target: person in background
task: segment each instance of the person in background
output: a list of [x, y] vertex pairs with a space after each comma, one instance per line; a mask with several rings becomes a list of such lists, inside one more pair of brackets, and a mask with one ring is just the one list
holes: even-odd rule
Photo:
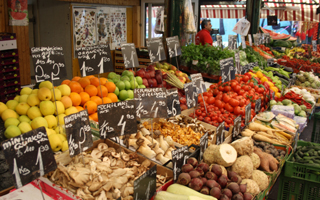
[[206, 19], [203, 19], [201, 23], [201, 30], [196, 35], [195, 39], [196, 45], [197, 45], [203, 44], [202, 45], [208, 44], [212, 46], [213, 41], [210, 33], [211, 33], [212, 28], [211, 21]]

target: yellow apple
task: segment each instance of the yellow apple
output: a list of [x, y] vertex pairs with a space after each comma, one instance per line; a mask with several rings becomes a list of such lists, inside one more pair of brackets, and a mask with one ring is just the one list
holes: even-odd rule
[[57, 121], [59, 125], [61, 125], [65, 124], [64, 119], [64, 117], [67, 115], [63, 114], [58, 114], [60, 115], [56, 116]]
[[21, 122], [18, 126], [18, 127], [20, 130], [22, 134], [26, 133], [32, 130], [32, 129], [31, 125], [27, 122]]
[[10, 138], [11, 138], [21, 135], [21, 131], [20, 130], [17, 126], [12, 125], [10, 126], [6, 129], [4, 133], [5, 137], [9, 139]]
[[49, 81], [44, 81], [39, 84], [39, 89], [45, 87], [51, 90], [53, 88], [53, 84]]
[[22, 116], [18, 116], [20, 117], [18, 118], [20, 122], [29, 122], [27, 123], [31, 122], [30, 118], [29, 117], [25, 115], [20, 115]]
[[59, 134], [51, 134], [48, 138], [50, 143], [51, 149], [55, 152], [59, 151], [62, 147], [63, 140], [62, 142], [61, 138], [57, 135]]
[[2, 112], [1, 117], [3, 121], [7, 121], [5, 120], [9, 118], [14, 118], [18, 119], [19, 116], [18, 115], [14, 110], [10, 109], [6, 109], [6, 110]]
[[20, 91], [20, 95], [27, 95], [31, 94], [32, 90], [32, 89], [28, 87], [26, 87], [22, 88], [22, 90]]
[[65, 84], [58, 86], [58, 88], [61, 92], [62, 96], [69, 96], [71, 92], [71, 90], [69, 86]]
[[8, 107], [6, 106], [7, 105], [2, 102], [0, 102], [0, 116], [4, 110], [8, 109]]
[[67, 109], [66, 109], [65, 113], [66, 115], [70, 115], [78, 112], [78, 109], [75, 107], [73, 106], [71, 107]]
[[6, 119], [6, 120], [4, 124], [5, 129], [6, 128], [10, 126], [11, 125], [18, 126], [20, 122], [17, 118], [10, 118]]
[[66, 141], [67, 140], [66, 137], [62, 134], [57, 134], [60, 138], [62, 141]]
[[27, 103], [23, 102], [21, 103], [19, 103], [16, 107], [15, 109], [18, 114], [21, 115], [26, 115], [28, 110], [30, 107]]
[[62, 144], [61, 152], [62, 151], [63, 152], [69, 149], [68, 145], [68, 141], [66, 139]]
[[43, 87], [39, 89], [38, 92], [38, 97], [41, 101], [46, 100], [51, 100], [51, 93], [50, 89], [46, 88], [47, 87]]
[[65, 127], [62, 125], [56, 127], [55, 131], [57, 134], [61, 134], [65, 136], [66, 137]]
[[50, 128], [55, 129], [57, 126], [57, 120], [55, 116], [52, 115], [48, 115], [44, 117], [46, 120], [48, 124], [48, 128]]
[[[51, 89], [51, 94], [52, 96], [51, 101], [55, 101], [56, 99], [56, 101], [61, 100], [61, 95], [62, 97], [61, 91], [57, 88], [53, 89]], [[54, 89], [54, 93], [53, 95], [53, 91]]]
[[46, 132], [48, 137], [52, 134], [56, 134], [56, 133], [53, 129], [47, 128], [46, 127]]
[[19, 99], [20, 104], [21, 103], [23, 102], [27, 102], [27, 100], [29, 95], [25, 94], [23, 95], [21, 95]]
[[40, 117], [42, 116], [41, 112], [39, 108], [35, 106], [31, 106], [33, 107], [30, 107], [27, 113], [27, 116], [32, 120], [36, 118], [36, 117]]
[[62, 102], [65, 108], [66, 109], [71, 107], [72, 105], [72, 101], [70, 97], [68, 96], [63, 96], [60, 101]]
[[20, 95], [18, 95], [12, 100], [16, 100], [18, 103], [20, 100]]
[[48, 124], [46, 120], [47, 119], [45, 119], [42, 117], [36, 117], [36, 118], [32, 120], [31, 125], [32, 129], [36, 129], [43, 126], [48, 128]]
[[20, 103], [18, 101], [14, 100], [10, 100], [8, 101], [7, 101], [6, 105], [8, 109], [15, 110], [15, 107]]
[[31, 93], [32, 94], [37, 94], [38, 93], [38, 89], [33, 89]]
[[37, 94], [30, 94], [27, 99], [27, 103], [31, 106], [36, 106], [40, 104], [40, 101]]
[[52, 115], [54, 114], [55, 110], [55, 104], [54, 106], [53, 102], [49, 101], [41, 101], [40, 104], [40, 110], [43, 116]]
[[[56, 101], [55, 104], [56, 104], [55, 107], [56, 105], [55, 110], [55, 115], [64, 114], [65, 113], [65, 109], [64, 104], [60, 101]], [[58, 109], [58, 113], [57, 111]]]

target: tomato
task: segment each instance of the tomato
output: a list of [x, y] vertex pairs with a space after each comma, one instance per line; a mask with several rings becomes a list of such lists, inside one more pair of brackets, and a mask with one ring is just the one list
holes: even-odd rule
[[198, 119], [202, 121], [203, 121], [204, 118], [201, 116], [200, 115]]
[[216, 121], [214, 121], [213, 124], [213, 126], [218, 127], [219, 125], [220, 124]]
[[249, 86], [247, 85], [243, 85], [242, 88], [244, 91], [249, 91]]
[[228, 92], [231, 91], [231, 87], [229, 86], [225, 86], [224, 88], [224, 92]]
[[209, 97], [207, 101], [208, 104], [213, 104], [215, 102], [215, 98], [213, 97]]
[[[221, 110], [222, 108], [223, 109], [226, 103], [222, 101], [221, 106]], [[223, 112], [222, 110], [220, 111]]]
[[234, 98], [232, 99], [230, 99], [229, 104], [233, 107], [234, 107], [238, 106], [240, 102]]
[[203, 100], [201, 95], [199, 95], [198, 98], [198, 102], [202, 102]]
[[209, 97], [205, 96], [203, 98], [206, 103], [208, 99], [208, 98]]
[[252, 82], [250, 82], [249, 85], [250, 87], [254, 87], [254, 83]]
[[264, 89], [263, 88], [259, 88], [258, 91], [261, 95], [262, 94], [264, 93]]
[[218, 94], [215, 98], [217, 100], [222, 100], [222, 96], [224, 96], [222, 94]]
[[254, 109], [255, 107], [255, 103], [251, 102], [251, 108]]
[[[245, 92], [245, 90], [241, 89], [240, 89], [238, 93], [239, 95], [243, 95]], [[240, 86], [239, 85], [239, 87], [240, 87]]]
[[208, 96], [208, 93], [210, 92], [205, 92], [204, 91], [203, 96]]
[[215, 101], [215, 105], [220, 108], [222, 107], [222, 103], [221, 100], [217, 99]]
[[226, 110], [230, 112], [233, 112], [234, 109], [233, 108], [229, 103], [226, 103], [224, 107], [225, 109]]
[[247, 75], [245, 75], [242, 77], [242, 81], [247, 82], [248, 82], [249, 78]]
[[217, 121], [220, 123], [224, 122], [223, 121], [221, 117], [218, 117]]
[[231, 124], [232, 123], [232, 119], [229, 117], [228, 118], [227, 117], [225, 121], [227, 124]]
[[209, 88], [213, 90], [216, 88], [216, 84], [212, 84], [212, 86], [211, 84]]
[[218, 89], [220, 90], [218, 91], [224, 91], [224, 88], [221, 84]]
[[202, 107], [200, 109], [202, 112], [206, 110], [204, 109], [206, 108]]
[[241, 107], [245, 105], [246, 101], [243, 97], [239, 102], [239, 106]]
[[223, 95], [223, 100], [222, 98], [223, 102], [228, 103], [229, 102], [231, 98], [226, 94]]
[[195, 113], [197, 116], [201, 116], [202, 113], [200, 109], [197, 109], [195, 112]]
[[212, 91], [213, 95], [213, 96], [217, 96], [219, 92], [219, 90], [217, 89], [215, 89]]
[[181, 97], [179, 98], [180, 104], [186, 104], [186, 98], [185, 97]]
[[211, 119], [210, 117], [206, 117], [205, 116], [204, 121], [208, 123], [209, 121], [210, 123]]

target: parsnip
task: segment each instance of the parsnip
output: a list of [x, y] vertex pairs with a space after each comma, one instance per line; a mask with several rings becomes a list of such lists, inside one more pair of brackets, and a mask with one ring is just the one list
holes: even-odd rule
[[277, 130], [271, 129], [266, 127], [266, 126], [259, 124], [255, 122], [251, 122], [249, 125], [249, 129], [253, 131], [265, 131], [263, 132], [272, 131], [279, 131]]
[[274, 139], [272, 139], [261, 134], [256, 134], [252, 136], [254, 137], [253, 138], [258, 141], [262, 141], [271, 143], [272, 144], [286, 145], [284, 143]]

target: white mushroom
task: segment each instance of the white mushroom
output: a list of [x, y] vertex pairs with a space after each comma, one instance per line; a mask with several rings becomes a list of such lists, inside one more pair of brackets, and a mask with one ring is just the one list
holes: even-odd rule
[[104, 143], [99, 143], [97, 147], [101, 152], [104, 152], [108, 150], [108, 145]]

